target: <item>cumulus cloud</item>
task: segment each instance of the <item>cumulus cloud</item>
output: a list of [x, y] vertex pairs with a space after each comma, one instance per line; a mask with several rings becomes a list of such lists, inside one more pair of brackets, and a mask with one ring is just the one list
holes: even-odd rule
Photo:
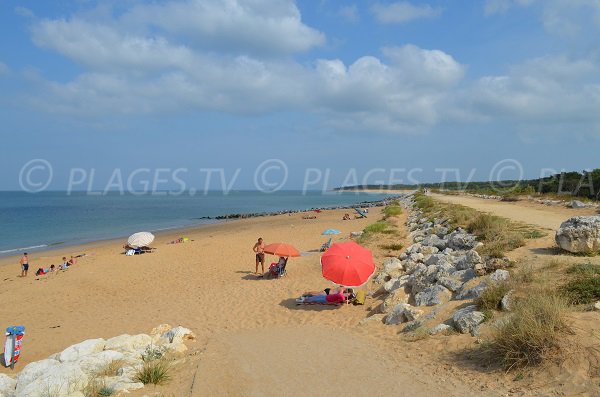
[[563, 56], [557, 56], [533, 59], [512, 68], [508, 74], [497, 76], [488, 76], [481, 79], [467, 92], [475, 112], [483, 115], [490, 119], [504, 119], [526, 124], [547, 125], [558, 123], [574, 124], [585, 123], [597, 130], [600, 125], [600, 115], [597, 110], [600, 106], [600, 68], [598, 64], [586, 59], [569, 59]]
[[403, 23], [418, 19], [429, 18], [434, 18], [440, 16], [442, 12], [441, 8], [431, 6], [426, 4], [422, 5], [414, 5], [409, 2], [404, 1], [387, 4], [376, 3], [372, 6], [371, 10], [378, 21], [382, 23]]

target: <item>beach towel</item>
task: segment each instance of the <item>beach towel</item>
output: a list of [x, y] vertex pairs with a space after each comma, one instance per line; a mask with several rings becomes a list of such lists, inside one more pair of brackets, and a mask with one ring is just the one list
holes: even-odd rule
[[356, 291], [354, 302], [355, 305], [364, 305], [366, 299], [366, 295], [365, 291], [361, 290], [357, 290], [359, 291]]

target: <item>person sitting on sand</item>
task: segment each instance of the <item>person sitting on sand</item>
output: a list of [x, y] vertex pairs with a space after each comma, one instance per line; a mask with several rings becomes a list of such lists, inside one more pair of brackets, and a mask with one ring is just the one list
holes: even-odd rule
[[346, 213], [345, 213], [342, 219], [345, 220], [350, 220], [351, 218], [350, 219], [350, 214]]
[[63, 262], [59, 267], [60, 270], [66, 270], [70, 267], [66, 257], [63, 257]]
[[77, 263], [77, 259], [73, 256], [71, 254], [71, 256], [67, 263], [68, 263], [69, 266], [75, 265]]

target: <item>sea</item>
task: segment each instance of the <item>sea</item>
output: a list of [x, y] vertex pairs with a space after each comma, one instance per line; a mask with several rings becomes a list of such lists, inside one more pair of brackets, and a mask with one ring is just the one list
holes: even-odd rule
[[47, 191], [38, 193], [16, 192], [0, 192], [0, 256], [14, 255], [24, 252], [52, 249], [65, 245], [75, 245], [94, 241], [125, 237], [140, 230], [154, 232], [220, 222], [216, 217], [232, 214], [246, 214], [271, 213], [357, 205], [392, 197], [392, 194], [334, 191], [330, 192], [312, 191], [279, 191], [271, 193], [252, 191], [230, 191], [226, 194], [217, 191], [198, 194], [142, 194], [111, 192], [99, 195], [82, 192], [70, 192]]

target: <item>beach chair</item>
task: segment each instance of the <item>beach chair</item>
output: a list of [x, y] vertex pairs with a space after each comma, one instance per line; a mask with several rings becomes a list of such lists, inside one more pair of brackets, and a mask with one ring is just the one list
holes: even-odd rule
[[354, 208], [354, 209], [358, 214], [360, 219], [361, 218], [367, 218], [367, 215], [362, 209], [358, 208]]
[[322, 245], [320, 249], [320, 252], [324, 252], [331, 247], [332, 242], [332, 238], [330, 238], [327, 242]]
[[269, 277], [272, 278], [278, 278], [282, 277], [286, 275], [286, 267], [288, 258], [285, 258], [284, 262], [282, 264], [276, 263], [271, 263], [270, 267], [269, 268]]

